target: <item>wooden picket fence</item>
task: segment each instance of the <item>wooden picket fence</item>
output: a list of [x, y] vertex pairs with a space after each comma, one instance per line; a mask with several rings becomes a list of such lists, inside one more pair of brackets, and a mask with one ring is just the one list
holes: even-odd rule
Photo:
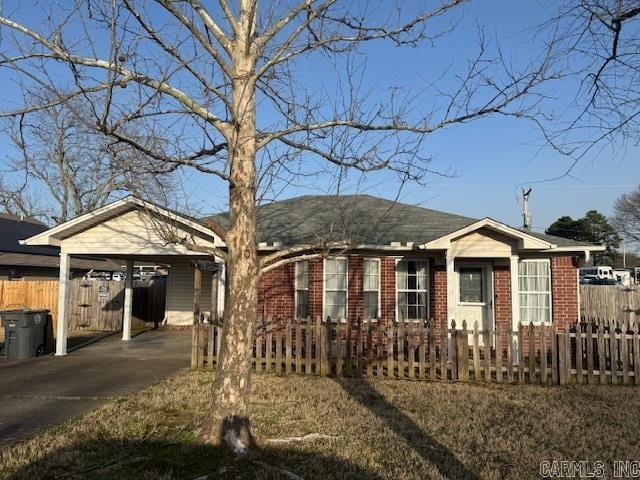
[[[388, 325], [369, 320], [355, 323], [302, 319], [289, 320], [268, 319], [259, 322], [254, 336], [252, 367], [257, 372], [284, 374], [355, 376], [447, 381], [465, 381], [509, 383], [552, 384], [588, 383], [593, 384], [640, 384], [640, 343], [637, 329], [631, 330], [628, 323], [585, 323], [563, 329], [542, 325], [519, 325], [518, 330], [500, 329], [490, 332], [468, 327], [464, 321], [458, 329], [454, 320], [451, 326], [436, 327], [433, 321], [416, 321], [398, 322]], [[222, 326], [201, 322], [193, 326], [192, 368], [214, 369], [217, 363]]]

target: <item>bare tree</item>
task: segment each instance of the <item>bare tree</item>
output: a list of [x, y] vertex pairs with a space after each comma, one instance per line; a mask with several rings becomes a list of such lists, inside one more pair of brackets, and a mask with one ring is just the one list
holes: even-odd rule
[[615, 201], [613, 216], [611, 222], [618, 232], [626, 239], [632, 242], [640, 243], [640, 187], [638, 187], [630, 192], [622, 195]]
[[542, 28], [543, 35], [552, 32], [556, 60], [568, 66], [563, 71], [567, 78], [577, 80], [578, 87], [567, 109], [559, 115], [550, 115], [552, 123], [546, 122], [544, 135], [556, 149], [574, 159], [567, 172], [574, 168], [578, 161], [597, 146], [625, 144], [637, 144], [640, 136], [640, 0], [566, 0], [559, 4], [558, 12]]
[[[403, 48], [435, 41], [456, 27], [464, 0], [403, 2], [348, 0], [220, 0], [216, 2], [157, 0], [84, 1], [47, 14], [42, 25], [27, 25], [19, 20], [19, 11], [5, 13], [0, 19], [3, 48], [0, 64], [18, 74], [24, 84], [47, 90], [53, 100], [6, 111], [6, 115], [31, 112], [78, 97], [90, 98], [96, 127], [103, 133], [167, 165], [187, 166], [212, 175], [212, 184], [228, 187], [229, 225], [224, 234], [226, 249], [207, 251], [226, 259], [228, 294], [211, 417], [202, 430], [204, 440], [214, 442], [225, 440], [238, 454], [246, 451], [251, 443], [248, 403], [253, 328], [257, 310], [257, 286], [261, 271], [313, 246], [281, 250], [259, 260], [256, 242], [256, 204], [260, 197], [268, 198], [292, 182], [301, 182], [319, 172], [394, 172], [401, 181], [420, 181], [431, 171], [425, 138], [438, 130], [489, 116], [534, 117], [542, 96], [537, 87], [559, 73], [552, 71], [549, 49], [533, 53], [533, 60], [517, 65], [502, 56], [502, 50], [479, 34], [477, 55], [460, 63], [452, 79], [412, 88], [392, 85], [374, 89], [356, 60], [368, 43], [385, 42]], [[304, 70], [311, 66], [322, 66], [332, 80], [320, 86], [313, 84]]]
[[163, 171], [164, 165], [157, 165], [136, 150], [113, 140], [85, 124], [82, 103], [76, 100], [34, 112], [31, 116], [23, 114], [6, 120], [4, 132], [13, 146], [13, 152], [7, 153], [3, 165], [4, 179], [0, 184], [0, 205], [9, 212], [26, 215], [56, 224], [103, 206], [115, 197], [145, 188], [154, 191], [165, 188], [168, 179]]

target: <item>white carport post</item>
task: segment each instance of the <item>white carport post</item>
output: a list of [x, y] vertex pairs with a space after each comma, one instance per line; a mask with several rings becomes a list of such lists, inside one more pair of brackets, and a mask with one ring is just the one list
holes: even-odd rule
[[[454, 319], [456, 314], [456, 306], [457, 302], [456, 295], [456, 290], [455, 257], [446, 252], [446, 269], [447, 291], [447, 328], [451, 328], [451, 323]], [[457, 324], [459, 328], [462, 324], [458, 322]]]
[[122, 336], [122, 340], [127, 341], [131, 339], [132, 310], [133, 294], [133, 274], [134, 264], [133, 260], [127, 260], [126, 265], [125, 291], [124, 300], [123, 327]]
[[70, 282], [70, 255], [67, 253], [60, 253], [59, 274], [58, 316], [57, 318], [56, 341], [56, 356], [62, 356], [67, 355], [68, 314], [68, 302]]

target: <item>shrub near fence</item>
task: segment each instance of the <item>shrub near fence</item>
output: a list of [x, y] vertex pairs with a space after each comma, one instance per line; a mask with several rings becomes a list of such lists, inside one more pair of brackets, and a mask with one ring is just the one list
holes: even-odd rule
[[[252, 366], [255, 371], [288, 374], [354, 376], [450, 381], [474, 381], [506, 383], [561, 384], [577, 383], [606, 384], [640, 384], [640, 347], [637, 329], [631, 330], [628, 324], [606, 323], [592, 323], [559, 329], [552, 325], [520, 325], [517, 330], [501, 329], [490, 332], [468, 327], [464, 321], [460, 330], [453, 321], [451, 327], [436, 328], [433, 322], [398, 322], [385, 326], [375, 321], [363, 321], [353, 325], [343, 322], [302, 319], [290, 320], [269, 319], [260, 322], [255, 333]], [[207, 323], [199, 323], [194, 326], [194, 342], [192, 352], [192, 368], [214, 369], [217, 362], [221, 330], [220, 326]]]

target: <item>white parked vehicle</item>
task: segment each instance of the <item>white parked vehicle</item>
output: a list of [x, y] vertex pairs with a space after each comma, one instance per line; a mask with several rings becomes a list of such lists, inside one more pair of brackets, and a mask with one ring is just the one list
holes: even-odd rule
[[626, 287], [630, 287], [633, 285], [631, 272], [627, 269], [614, 269], [613, 272], [615, 278], [618, 284]]
[[124, 281], [126, 278], [126, 273], [124, 272], [113, 272], [112, 275], [112, 280], [117, 281]]
[[600, 280], [615, 279], [612, 267], [608, 266], [599, 266], [595, 267], [583, 267], [579, 269], [579, 273], [580, 277], [594, 278]]

